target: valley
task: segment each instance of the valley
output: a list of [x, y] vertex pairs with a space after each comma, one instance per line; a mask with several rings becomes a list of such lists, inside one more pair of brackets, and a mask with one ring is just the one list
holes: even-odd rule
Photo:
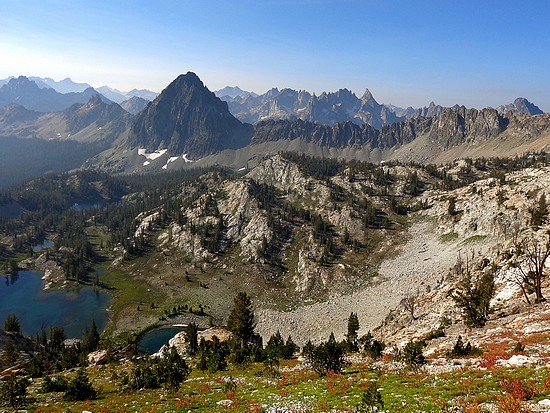
[[[136, 100], [124, 108], [97, 95], [56, 112], [37, 112], [11, 103], [0, 108], [0, 134], [6, 151], [0, 198], [0, 267], [8, 280], [42, 271], [45, 281], [33, 285], [85, 304], [84, 294], [98, 297], [98, 312], [108, 307], [108, 320], [81, 318], [79, 334], [61, 319], [38, 329], [14, 303], [3, 309], [6, 322], [0, 336], [2, 376], [16, 381], [32, 375], [28, 404], [38, 411], [101, 409], [105, 411], [182, 411], [367, 411], [384, 406], [389, 411], [444, 411], [443, 404], [457, 411], [511, 411], [500, 407], [508, 402], [532, 411], [545, 411], [549, 357], [547, 257], [550, 118], [525, 99], [496, 109], [434, 106], [373, 121], [390, 109], [377, 103], [368, 91], [360, 100], [346, 90], [317, 97], [285, 90], [247, 98], [251, 112], [236, 118], [230, 111], [239, 97], [221, 101], [191, 72], [177, 78], [140, 110]], [[146, 333], [177, 325], [183, 330], [171, 353], [157, 359], [137, 351]], [[99, 392], [87, 394], [92, 402], [69, 403], [63, 377], [73, 380], [77, 366]], [[340, 108], [346, 98], [362, 113], [342, 120], [339, 115], [359, 112], [325, 110], [323, 123], [297, 106], [302, 118], [288, 108], [290, 98], [309, 105]], [[236, 308], [249, 315], [245, 333], [234, 325]], [[432, 383], [439, 401], [427, 386], [412, 395], [406, 389], [424, 381]], [[64, 346], [62, 338], [82, 334], [80, 344]], [[460, 381], [479, 385], [479, 395]], [[252, 112], [255, 124], [242, 123]], [[21, 172], [12, 164], [24, 159]], [[201, 343], [198, 332], [209, 337]]]

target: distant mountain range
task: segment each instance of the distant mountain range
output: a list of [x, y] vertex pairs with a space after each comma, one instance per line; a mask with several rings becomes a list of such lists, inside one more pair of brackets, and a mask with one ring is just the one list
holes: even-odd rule
[[[431, 162], [464, 156], [508, 156], [512, 153], [545, 148], [550, 142], [550, 115], [542, 114], [536, 106], [523, 98], [498, 108], [472, 109], [457, 105], [451, 108], [445, 108], [432, 102], [428, 107], [403, 109], [379, 104], [368, 90], [359, 98], [347, 89], [317, 95], [302, 91], [272, 89], [259, 97], [235, 87], [222, 89], [227, 102], [220, 99], [205, 86], [196, 74], [190, 72], [178, 77], [151, 102], [136, 96], [120, 104], [114, 103], [90, 87], [80, 92], [60, 93], [51, 88], [39, 87], [36, 82], [24, 77], [12, 78], [0, 88], [0, 137], [37, 138], [49, 141], [73, 141], [94, 145], [94, 156], [86, 161], [85, 166], [120, 172], [160, 170], [217, 163], [239, 168], [245, 167], [267, 153], [287, 150], [323, 156], [374, 161], [397, 159]], [[254, 120], [248, 124], [230, 112], [241, 107], [241, 118]]]
[[123, 133], [129, 127], [132, 116], [119, 105], [112, 102], [106, 102], [97, 92], [87, 103], [75, 103], [63, 111], [46, 113], [30, 110], [16, 104], [11, 104], [0, 107], [0, 136], [7, 136], [19, 138], [39, 138], [49, 140], [75, 140], [81, 142], [100, 142], [104, 145], [109, 145]]
[[[180, 167], [192, 160], [198, 165], [206, 163], [223, 163], [241, 167], [267, 151], [289, 150], [340, 157], [377, 161], [389, 159], [402, 159], [429, 162], [448, 152], [497, 142], [500, 146], [494, 153], [504, 154], [510, 149], [541, 138], [543, 147], [550, 138], [550, 115], [532, 116], [515, 111], [503, 113], [489, 107], [479, 110], [458, 106], [447, 108], [431, 103], [428, 107], [417, 109], [409, 118], [387, 123], [377, 129], [366, 120], [384, 119], [382, 115], [394, 114], [389, 108], [377, 103], [368, 90], [360, 100], [348, 90], [317, 96], [285, 89], [281, 91], [274, 89], [259, 97], [245, 94], [244, 100], [263, 99], [265, 103], [272, 101], [271, 116], [252, 125], [235, 118], [230, 112], [231, 104], [221, 100], [206, 88], [195, 73], [178, 76], [145, 110], [135, 117], [126, 140], [118, 150], [109, 154], [100, 165], [117, 165], [118, 170], [163, 169]], [[293, 104], [302, 105], [312, 114], [321, 113], [318, 121], [304, 120], [291, 114], [289, 109]], [[353, 120], [335, 121], [338, 115], [347, 120], [343, 108], [353, 106], [357, 109]], [[235, 99], [242, 99], [240, 91], [232, 88], [224, 91], [240, 94]], [[316, 112], [317, 107], [334, 109]], [[513, 138], [521, 141], [509, 141], [505, 146], [502, 142]], [[481, 156], [479, 151], [473, 156]]]
[[[333, 125], [340, 122], [352, 122], [358, 125], [367, 124], [379, 129], [385, 126], [419, 116], [426, 117], [439, 117], [444, 108], [431, 102], [429, 106], [415, 109], [411, 107], [405, 109], [392, 105], [379, 104], [367, 88], [360, 99], [348, 89], [341, 89], [333, 93], [324, 92], [318, 96], [309, 92], [274, 88], [262, 95], [258, 95], [243, 90], [236, 86], [224, 88], [214, 92], [219, 98], [227, 102], [230, 112], [241, 121], [254, 124], [267, 120], [295, 120], [299, 119], [325, 125]], [[518, 98], [514, 103], [500, 106], [496, 109], [501, 113], [512, 112], [535, 115], [543, 113], [538, 107], [524, 98]], [[457, 109], [460, 105], [456, 105], [452, 108]]]
[[361, 99], [347, 89], [341, 89], [333, 93], [324, 92], [318, 96], [305, 91], [298, 91], [291, 89], [281, 89], [274, 88], [259, 96], [242, 90], [237, 87], [227, 87], [216, 92], [217, 96], [228, 103], [230, 112], [242, 122], [255, 123], [266, 120], [273, 119], [278, 120], [282, 119], [293, 120], [299, 119], [316, 123], [330, 125], [340, 122], [350, 121], [357, 124], [366, 123], [377, 128], [393, 123], [405, 120], [405, 117], [400, 117], [388, 107], [378, 103], [367, 88]]
[[249, 96], [258, 97], [257, 93], [245, 91], [236, 86], [230, 87], [232, 86], [227, 86], [219, 90], [215, 91], [214, 90], [214, 94], [223, 100], [234, 99], [238, 97], [245, 98]]
[[[57, 92], [62, 94], [77, 93], [82, 93], [89, 89], [93, 89], [88, 83], [77, 83], [68, 78], [64, 79], [60, 81], [56, 81], [48, 77], [44, 78], [31, 76], [26, 78], [36, 84], [41, 89], [52, 89]], [[107, 86], [102, 86], [94, 89], [111, 101], [117, 103], [121, 103], [130, 99], [133, 97], [138, 97], [145, 100], [150, 101], [154, 100], [158, 95], [158, 93], [143, 89], [140, 90], [134, 89], [128, 92], [122, 92], [116, 89], [111, 88]], [[18, 78], [13, 77], [8, 77], [8, 78], [0, 80], [0, 87], [6, 85], [11, 81]], [[16, 102], [8, 102], [11, 103], [18, 103]], [[20, 78], [25, 76], [20, 76]]]
[[147, 101], [151, 101], [155, 99], [159, 94], [145, 89], [137, 90], [139, 89], [134, 89], [128, 92], [122, 92], [116, 89], [111, 88], [107, 86], [102, 86], [97, 88], [98, 92], [99, 92], [112, 101], [119, 104], [132, 98], [137, 97], [143, 99]]
[[[27, 109], [42, 112], [55, 112], [64, 110], [76, 103], [85, 103], [99, 93], [90, 87], [81, 92], [60, 93], [51, 88], [41, 88], [33, 81], [21, 75], [20, 77], [11, 79], [0, 88], [0, 106], [11, 104], [19, 104]], [[107, 103], [110, 101], [103, 97]]]

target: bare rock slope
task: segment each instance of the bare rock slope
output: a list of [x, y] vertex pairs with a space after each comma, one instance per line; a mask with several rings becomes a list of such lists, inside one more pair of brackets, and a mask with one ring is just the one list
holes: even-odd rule
[[398, 306], [402, 299], [409, 295], [417, 294], [417, 290], [425, 291], [438, 285], [442, 276], [456, 261], [460, 247], [459, 242], [443, 243], [434, 228], [434, 224], [429, 222], [420, 222], [413, 225], [408, 232], [408, 241], [396, 250], [396, 256], [383, 262], [379, 271], [379, 276], [374, 279], [372, 286], [350, 295], [333, 296], [326, 302], [312, 304], [289, 312], [279, 312], [271, 310], [261, 310], [258, 314], [258, 330], [264, 337], [268, 337], [279, 329], [284, 336], [292, 335], [297, 343], [302, 344], [309, 338], [313, 341], [324, 341], [332, 330], [338, 339], [343, 339], [347, 328], [347, 319], [352, 311], [357, 313], [361, 324], [360, 335], [365, 334], [382, 323], [391, 310]]

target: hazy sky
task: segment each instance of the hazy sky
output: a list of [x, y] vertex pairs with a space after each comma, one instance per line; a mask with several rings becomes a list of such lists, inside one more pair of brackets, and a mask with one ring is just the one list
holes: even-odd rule
[[546, 111], [550, 111], [550, 0], [468, 0], [288, 1], [284, 0], [222, 1], [200, 0], [97, 1], [0, 0], [0, 78], [16, 75], [50, 77], [58, 81], [67, 77], [96, 86], [108, 85], [123, 90], [142, 88], [160, 91], [179, 74], [194, 71], [212, 91], [231, 84], [260, 94], [272, 87], [300, 89], [317, 92], [349, 88], [360, 97], [367, 86], [379, 102], [415, 107], [427, 105], [431, 101], [447, 106], [459, 103], [474, 107], [496, 106], [520, 96], [526, 97]]

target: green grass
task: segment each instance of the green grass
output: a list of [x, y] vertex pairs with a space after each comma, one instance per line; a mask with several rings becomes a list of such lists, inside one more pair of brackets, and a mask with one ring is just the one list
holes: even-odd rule
[[440, 240], [443, 242], [450, 242], [454, 241], [459, 238], [457, 237], [459, 236], [458, 233], [454, 232], [449, 232], [451, 233], [447, 233], [440, 235]]
[[[501, 379], [517, 379], [535, 389], [534, 401], [547, 396], [545, 379], [550, 373], [548, 368], [537, 369], [531, 368], [481, 370], [463, 370], [435, 375], [416, 373], [377, 370], [366, 364], [356, 364], [348, 367], [343, 374], [319, 377], [307, 367], [303, 368], [297, 361], [282, 362], [282, 373], [276, 378], [265, 376], [263, 364], [255, 364], [239, 369], [230, 365], [227, 371], [210, 374], [195, 370], [177, 392], [171, 393], [161, 389], [132, 392], [122, 388], [110, 378], [128, 368], [128, 364], [88, 368], [93, 384], [100, 389], [99, 399], [87, 402], [71, 403], [61, 401], [61, 394], [36, 394], [40, 379], [33, 384], [31, 394], [35, 398], [30, 411], [45, 412], [80, 412], [87, 410], [98, 412], [164, 412], [168, 411], [185, 412], [214, 412], [227, 411], [238, 412], [263, 411], [261, 406], [301, 406], [304, 412], [330, 411], [341, 412], [353, 411], [359, 404], [366, 389], [375, 381], [379, 389], [387, 411], [412, 413], [420, 411], [433, 412], [442, 412], [452, 406], [498, 401], [505, 392]], [[225, 408], [217, 403], [229, 399], [233, 401], [230, 407]], [[227, 384], [228, 380], [236, 384], [233, 391]]]
[[487, 235], [475, 235], [468, 238], [461, 242], [462, 247], [463, 246], [475, 243], [483, 240], [487, 238]]
[[[116, 331], [127, 330], [127, 331], [138, 330], [146, 324], [152, 324], [150, 323], [159, 317], [159, 308], [151, 309], [151, 303], [162, 303], [166, 297], [158, 291], [150, 288], [143, 281], [130, 276], [128, 273], [120, 269], [105, 266], [99, 267], [104, 269], [99, 279], [107, 288], [113, 299], [110, 309], [111, 313], [110, 320], [105, 332], [108, 335]], [[139, 314], [139, 324], [133, 324], [129, 322], [135, 314]]]

